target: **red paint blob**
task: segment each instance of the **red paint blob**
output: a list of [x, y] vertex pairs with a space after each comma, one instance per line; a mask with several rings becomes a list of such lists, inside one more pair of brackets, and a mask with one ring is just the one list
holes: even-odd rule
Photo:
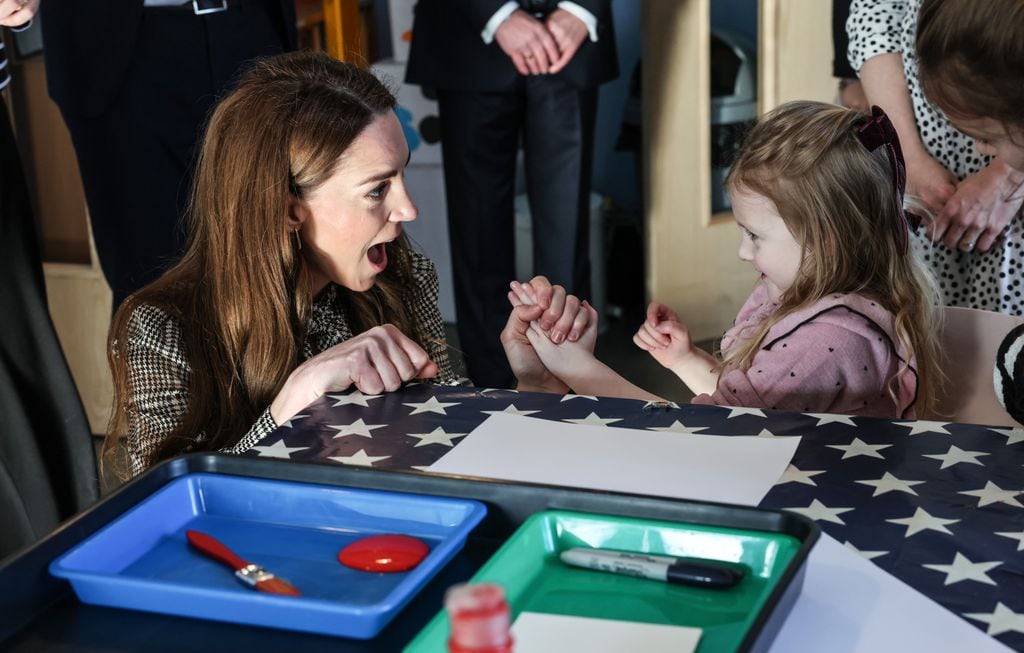
[[422, 540], [406, 535], [387, 534], [367, 537], [351, 543], [338, 552], [338, 560], [345, 566], [362, 571], [391, 573], [407, 571], [415, 567], [426, 557], [430, 549]]

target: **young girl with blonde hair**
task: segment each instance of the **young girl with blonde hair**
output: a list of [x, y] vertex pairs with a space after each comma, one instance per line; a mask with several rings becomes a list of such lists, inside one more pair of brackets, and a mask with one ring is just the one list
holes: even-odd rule
[[[938, 373], [935, 314], [937, 295], [929, 278], [910, 252], [907, 217], [903, 209], [905, 174], [896, 132], [880, 109], [870, 116], [835, 106], [811, 102], [793, 102], [780, 107], [765, 116], [751, 131], [727, 178], [735, 217], [743, 235], [738, 254], [759, 272], [759, 281], [721, 342], [721, 361], [695, 347], [681, 318], [665, 305], [653, 302], [633, 341], [680, 377], [696, 395], [695, 403], [903, 418], [929, 414], [933, 408]], [[510, 338], [517, 329], [531, 342], [549, 371], [578, 393], [655, 399], [599, 362], [587, 348], [593, 339], [588, 333], [578, 341], [553, 345], [536, 323], [525, 329], [515, 313], [531, 303], [539, 282], [515, 284], [509, 298], [516, 307], [506, 330]]]

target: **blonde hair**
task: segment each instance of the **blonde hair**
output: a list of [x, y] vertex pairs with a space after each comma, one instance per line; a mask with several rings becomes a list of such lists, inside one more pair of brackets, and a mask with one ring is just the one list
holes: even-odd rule
[[[323, 54], [305, 52], [260, 59], [241, 78], [236, 88], [218, 103], [209, 120], [200, 150], [188, 213], [189, 243], [181, 260], [157, 280], [126, 299], [116, 312], [109, 336], [108, 357], [114, 380], [114, 409], [104, 447], [104, 458], [114, 457], [117, 441], [127, 430], [132, 393], [125, 347], [131, 315], [140, 304], [158, 307], [180, 322], [184, 355], [190, 367], [187, 409], [178, 426], [147, 464], [193, 449], [216, 450], [236, 444], [275, 397], [299, 361], [312, 304], [310, 271], [286, 222], [289, 197], [304, 198], [330, 177], [349, 146], [372, 121], [395, 107], [395, 96], [371, 73]], [[403, 237], [387, 245], [389, 266], [368, 292], [339, 291], [355, 333], [379, 324], [391, 323], [426, 347], [427, 338], [406, 309], [413, 284], [409, 246]]]
[[[794, 284], [782, 294], [779, 309], [725, 359], [722, 365], [747, 369], [771, 327], [787, 315], [835, 293], [857, 293], [871, 298], [893, 314], [897, 342], [916, 358], [917, 386], [916, 413], [929, 415], [934, 409], [940, 372], [935, 315], [939, 299], [934, 282], [907, 247], [905, 220], [893, 181], [893, 174], [885, 146], [869, 153], [854, 131], [868, 116], [836, 106], [814, 102], [790, 102], [765, 115], [750, 132], [725, 182], [730, 189], [743, 188], [768, 198], [804, 252]], [[907, 370], [909, 360], [904, 362], [897, 374], [887, 382], [890, 395], [897, 404], [898, 376]]]

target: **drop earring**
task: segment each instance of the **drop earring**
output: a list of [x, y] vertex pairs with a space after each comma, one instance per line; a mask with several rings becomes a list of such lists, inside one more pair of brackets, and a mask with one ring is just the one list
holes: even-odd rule
[[301, 239], [299, 233], [299, 229], [297, 228], [293, 230], [293, 232], [297, 248], [300, 252], [302, 250]]

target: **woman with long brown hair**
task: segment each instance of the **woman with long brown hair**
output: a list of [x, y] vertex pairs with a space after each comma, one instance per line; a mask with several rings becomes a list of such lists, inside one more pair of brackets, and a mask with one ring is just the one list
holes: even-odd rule
[[[123, 437], [131, 475], [158, 461], [191, 450], [243, 451], [325, 393], [355, 387], [366, 394], [393, 391], [411, 379], [457, 380], [449, 363], [437, 301], [438, 281], [432, 262], [410, 249], [401, 225], [418, 217], [403, 178], [410, 151], [394, 114], [394, 95], [370, 73], [318, 53], [298, 53], [267, 58], [256, 63], [212, 112], [199, 156], [188, 215], [189, 243], [181, 260], [159, 279], [128, 298], [117, 310], [110, 333], [109, 356], [115, 387], [115, 408], [104, 449], [111, 455]], [[563, 322], [574, 323], [574, 306], [560, 300], [544, 308], [565, 310]], [[518, 361], [522, 377], [531, 377], [528, 351]]]

